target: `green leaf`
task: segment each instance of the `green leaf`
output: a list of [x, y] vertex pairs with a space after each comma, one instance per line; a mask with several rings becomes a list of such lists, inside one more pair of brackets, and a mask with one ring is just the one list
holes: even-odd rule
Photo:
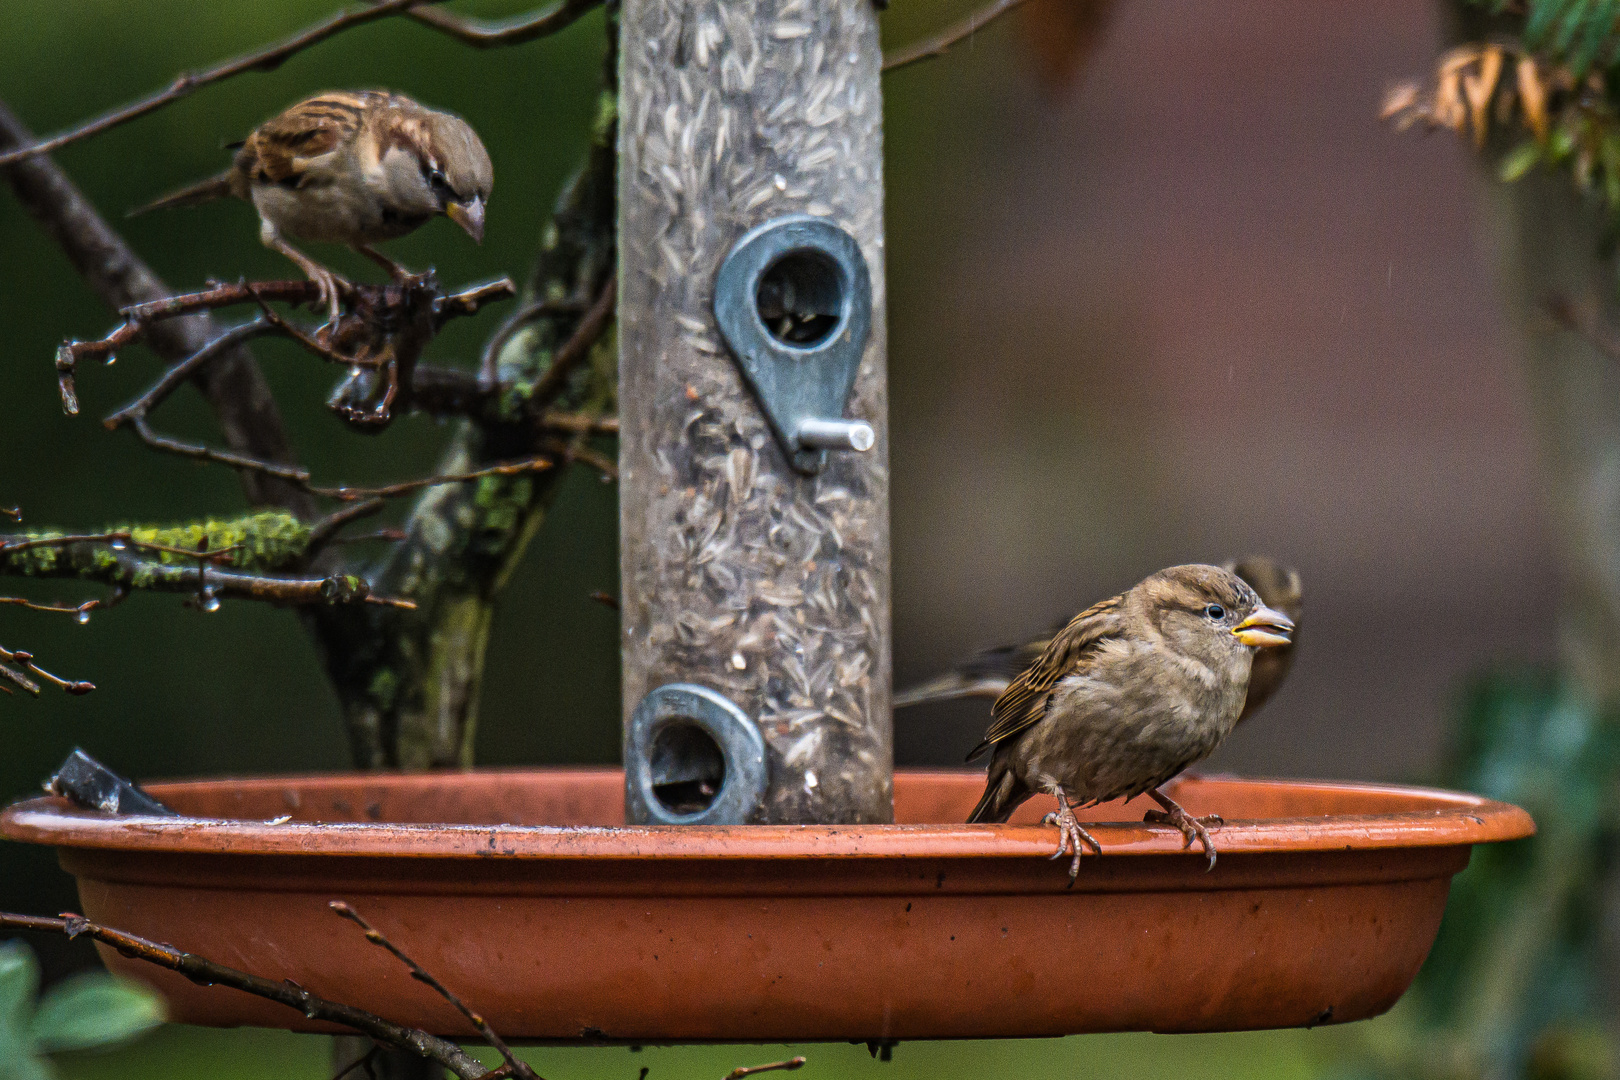
[[39, 969], [32, 950], [19, 941], [0, 942], [0, 1080], [54, 1080], [51, 1070], [36, 1054], [30, 1026], [39, 979]]
[[55, 986], [43, 996], [32, 1024], [32, 1034], [39, 1049], [47, 1053], [96, 1047], [130, 1040], [148, 1032], [164, 1022], [163, 1002], [155, 993], [139, 984], [100, 972], [91, 972], [72, 977]]
[[0, 943], [0, 1049], [6, 1046], [7, 1032], [17, 1032], [19, 1038], [27, 1031], [34, 1008], [34, 1000], [39, 984], [39, 969], [32, 950], [19, 941], [12, 940]]
[[1558, 26], [1552, 49], [1555, 54], [1561, 56], [1568, 51], [1576, 34], [1586, 22], [1591, 6], [1590, 0], [1576, 0], [1565, 13]]
[[0, 1042], [0, 1053], [5, 1053], [5, 1057], [0, 1059], [0, 1080], [58, 1080], [56, 1073], [47, 1061], [21, 1048], [14, 1053]]
[[1542, 159], [1542, 149], [1539, 143], [1533, 140], [1518, 145], [1504, 157], [1499, 168], [1499, 173], [1502, 180], [1508, 182], [1516, 181], [1522, 177]]
[[1566, 0], [1530, 0], [1524, 35], [1525, 43], [1532, 48], [1539, 48], [1551, 28], [1567, 10], [1570, 5]]
[[1579, 47], [1571, 59], [1570, 66], [1576, 78], [1583, 77], [1606, 43], [1610, 41], [1617, 15], [1620, 11], [1620, 0], [1600, 0], [1586, 22]]

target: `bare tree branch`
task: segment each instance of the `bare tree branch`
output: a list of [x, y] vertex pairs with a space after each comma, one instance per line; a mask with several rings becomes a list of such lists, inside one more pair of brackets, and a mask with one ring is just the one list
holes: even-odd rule
[[[134, 253], [62, 171], [47, 158], [35, 157], [2, 170], [21, 204], [59, 246], [93, 291], [113, 310], [167, 296], [171, 291]], [[294, 460], [276, 404], [249, 350], [237, 345], [192, 376], [220, 422], [226, 445], [237, 453], [269, 461], [289, 463]], [[206, 315], [197, 315], [154, 330], [150, 340], [151, 348], [172, 362], [197, 352], [219, 334]], [[301, 515], [313, 515], [313, 498], [274, 479], [244, 474], [243, 483], [251, 504], [281, 506]], [[0, 102], [0, 148], [30, 143], [32, 135]]]
[[471, 1009], [437, 979], [362, 917], [354, 908], [341, 901], [330, 901], [329, 906], [335, 913], [359, 926], [364, 931], [367, 941], [384, 949], [409, 968], [413, 978], [430, 987], [460, 1012], [474, 1027], [501, 1055], [508, 1069], [523, 1080], [541, 1080], [529, 1065], [518, 1060], [507, 1045], [482, 1017]]
[[567, 299], [545, 299], [529, 303], [507, 318], [486, 343], [481, 355], [479, 370], [479, 381], [487, 388], [493, 388], [498, 380], [497, 370], [499, 355], [501, 351], [518, 330], [540, 318], [557, 315], [578, 314], [584, 310], [577, 302]]
[[311, 488], [316, 494], [344, 501], [378, 498], [390, 498], [435, 486], [472, 481], [492, 476], [511, 476], [548, 470], [555, 465], [549, 458], [532, 458], [516, 462], [505, 463], [470, 471], [442, 474], [385, 486], [368, 488], [362, 487]]
[[103, 423], [108, 430], [114, 430], [125, 421], [144, 418], [149, 411], [164, 400], [185, 381], [193, 377], [201, 367], [217, 358], [222, 352], [274, 330], [272, 324], [262, 319], [256, 319], [230, 328], [186, 358], [173, 365], [140, 397], [106, 418]]
[[205, 608], [220, 597], [249, 599], [294, 606], [319, 606], [363, 603], [413, 609], [413, 601], [373, 596], [368, 581], [354, 574], [338, 573], [323, 577], [286, 576], [206, 566], [207, 552], [201, 553], [205, 561], [193, 566], [136, 557], [114, 545], [75, 537], [53, 549], [52, 559], [21, 563], [15, 560], [30, 558], [29, 552], [10, 545], [0, 549], [0, 571], [8, 568], [32, 578], [77, 579], [142, 590], [194, 594], [201, 598]]
[[542, 443], [543, 448], [557, 455], [568, 463], [578, 462], [587, 465], [600, 473], [603, 481], [616, 481], [619, 476], [617, 462], [585, 446], [580, 440], [584, 436], [577, 436], [573, 441], [547, 440]]
[[94, 691], [95, 687], [91, 682], [62, 679], [37, 665], [31, 653], [21, 650], [9, 650], [0, 646], [0, 677], [35, 695], [39, 694], [40, 687], [8, 665], [14, 664], [21, 667], [33, 675], [73, 695], [81, 695]]
[[200, 72], [181, 74], [166, 88], [43, 140], [26, 139], [22, 145], [0, 155], [0, 167], [12, 165], [37, 155], [47, 153], [140, 117], [187, 96], [200, 88], [246, 72], [275, 70], [289, 57], [347, 29], [386, 17], [418, 4], [433, 3], [439, 0], [383, 0], [372, 6], [338, 13], [273, 46], [235, 58]]
[[1022, 4], [1025, 0], [996, 0], [939, 33], [914, 44], [892, 50], [883, 56], [882, 71], [888, 73], [921, 60], [941, 55], [959, 42], [972, 36], [991, 22]]
[[601, 3], [601, 0], [561, 0], [553, 7], [537, 14], [532, 13], [501, 20], [479, 20], [436, 9], [424, 8], [411, 10], [406, 13], [409, 17], [448, 35], [463, 44], [478, 48], [521, 44], [558, 32]]
[[580, 434], [619, 434], [619, 419], [615, 416], [597, 416], [586, 413], [572, 413], [553, 410], [547, 410], [538, 417], [537, 426], [544, 431], [553, 431]]
[[774, 1071], [793, 1071], [799, 1069], [805, 1064], [807, 1059], [802, 1056], [797, 1056], [791, 1059], [755, 1066], [745, 1066], [737, 1067], [727, 1074], [724, 1080], [742, 1080], [746, 1077], [760, 1073]]
[[555, 352], [549, 366], [536, 382], [528, 401], [528, 408], [532, 416], [543, 412], [562, 390], [569, 375], [589, 357], [591, 349], [612, 323], [615, 312], [618, 291], [616, 273], [609, 275], [596, 299], [583, 315], [569, 339]]
[[141, 440], [153, 448], [202, 461], [207, 461], [226, 465], [249, 474], [263, 474], [297, 486], [301, 490], [307, 490], [309, 471], [295, 465], [286, 465], [228, 451], [222, 451], [204, 445], [185, 442], [156, 432], [144, 416], [131, 421], [131, 426]]
[[76, 914], [53, 918], [0, 912], [0, 930], [59, 933], [73, 939], [84, 935], [115, 949], [121, 954], [173, 971], [202, 986], [224, 985], [296, 1009], [309, 1018], [343, 1025], [383, 1043], [433, 1060], [464, 1080], [481, 1080], [492, 1071], [454, 1043], [421, 1030], [394, 1023], [364, 1010], [322, 998], [287, 980], [279, 982], [256, 976], [139, 936], [96, 924]]

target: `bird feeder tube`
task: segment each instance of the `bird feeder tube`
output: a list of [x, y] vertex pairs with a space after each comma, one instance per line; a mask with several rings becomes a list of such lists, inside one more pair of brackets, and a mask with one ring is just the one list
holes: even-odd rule
[[[146, 791], [185, 817], [106, 815], [42, 797], [0, 811], [0, 836], [56, 846], [90, 919], [453, 1038], [467, 1034], [465, 1019], [327, 906], [345, 900], [509, 1038], [591, 1042], [870, 1040], [1034, 1036], [1122, 1030], [1211, 1031], [1349, 1022], [1382, 1013], [1404, 992], [1434, 941], [1452, 876], [1467, 864], [1471, 845], [1529, 836], [1534, 827], [1524, 810], [1472, 796], [1386, 785], [1181, 778], [1170, 790], [1193, 814], [1224, 813], [1219, 864], [1210, 872], [1174, 829], [1144, 825], [1134, 807], [1109, 804], [1080, 812], [1106, 854], [1087, 858], [1073, 887], [1033, 804], [1003, 825], [959, 825], [984, 783], [976, 772], [899, 772], [894, 781], [896, 825], [624, 826], [622, 773], [610, 768], [399, 775], [370, 774], [149, 784]], [[292, 1010], [223, 986], [202, 986], [102, 948], [111, 969], [156, 984], [177, 1022], [334, 1030]]]
[[892, 821], [891, 655], [880, 50], [872, 0], [623, 0], [621, 19], [619, 390], [623, 676], [627, 805], [632, 823], [871, 823]]

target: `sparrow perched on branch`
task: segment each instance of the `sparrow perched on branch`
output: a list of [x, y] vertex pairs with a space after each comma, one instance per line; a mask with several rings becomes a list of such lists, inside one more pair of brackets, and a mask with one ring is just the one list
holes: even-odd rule
[[289, 244], [286, 237], [344, 244], [381, 265], [399, 281], [412, 275], [371, 246], [409, 233], [436, 215], [446, 215], [480, 243], [492, 180], [492, 163], [478, 135], [459, 117], [427, 108], [402, 95], [381, 91], [332, 91], [307, 98], [260, 125], [238, 146], [230, 169], [131, 212], [197, 204], [228, 196], [251, 201], [261, 216], [260, 241], [291, 259], [317, 285], [332, 322], [338, 318], [340, 293], [349, 283]]
[[[1259, 710], [1285, 680], [1293, 661], [1303, 609], [1302, 582], [1298, 571], [1262, 555], [1223, 564], [1223, 568], [1235, 574], [1254, 589], [1264, 604], [1287, 615], [1296, 625], [1290, 644], [1268, 648], [1254, 657], [1245, 706], [1238, 720], [1239, 724]], [[1058, 624], [1047, 634], [1017, 646], [1003, 646], [980, 652], [941, 675], [896, 694], [893, 701], [894, 709], [966, 697], [998, 698], [1017, 675], [1037, 661], [1064, 624]]]
[[1233, 729], [1244, 710], [1254, 657], [1260, 649], [1289, 646], [1295, 623], [1286, 615], [1265, 605], [1252, 587], [1224, 568], [1196, 564], [1172, 567], [1150, 576], [1126, 592], [1086, 609], [1054, 636], [1036, 661], [1013, 680], [992, 707], [992, 726], [967, 760], [992, 750], [985, 793], [967, 820], [972, 823], [1005, 821], [1021, 803], [1039, 792], [1056, 796], [1059, 810], [1047, 818], [1061, 829], [1057, 858], [1072, 851], [1071, 883], [1078, 874], [1082, 841], [1100, 855], [1100, 845], [1076, 820], [1071, 804], [1085, 806], [1148, 793], [1164, 810], [1148, 812], [1144, 820], [1171, 825], [1184, 833], [1186, 847], [1199, 840], [1212, 870], [1217, 853], [1205, 825], [1157, 789], [1190, 765], [1210, 755]]

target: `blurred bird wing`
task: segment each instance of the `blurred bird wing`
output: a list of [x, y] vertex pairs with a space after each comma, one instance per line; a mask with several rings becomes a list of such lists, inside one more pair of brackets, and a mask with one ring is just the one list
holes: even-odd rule
[[1095, 653], [1101, 643], [1122, 633], [1123, 596], [1116, 596], [1092, 606], [1079, 614], [1052, 639], [1036, 662], [1016, 677], [992, 707], [992, 723], [983, 740], [968, 757], [970, 761], [996, 743], [1016, 735], [1036, 723], [1044, 714], [1050, 691], [1065, 677], [1081, 669]]
[[1053, 632], [1036, 640], [1015, 646], [1003, 646], [979, 652], [941, 675], [896, 693], [893, 702], [894, 708], [903, 708], [922, 703], [944, 701], [964, 697], [978, 697], [999, 698], [1017, 675], [1037, 661], [1049, 645], [1053, 635], [1062, 628], [1057, 626]]

